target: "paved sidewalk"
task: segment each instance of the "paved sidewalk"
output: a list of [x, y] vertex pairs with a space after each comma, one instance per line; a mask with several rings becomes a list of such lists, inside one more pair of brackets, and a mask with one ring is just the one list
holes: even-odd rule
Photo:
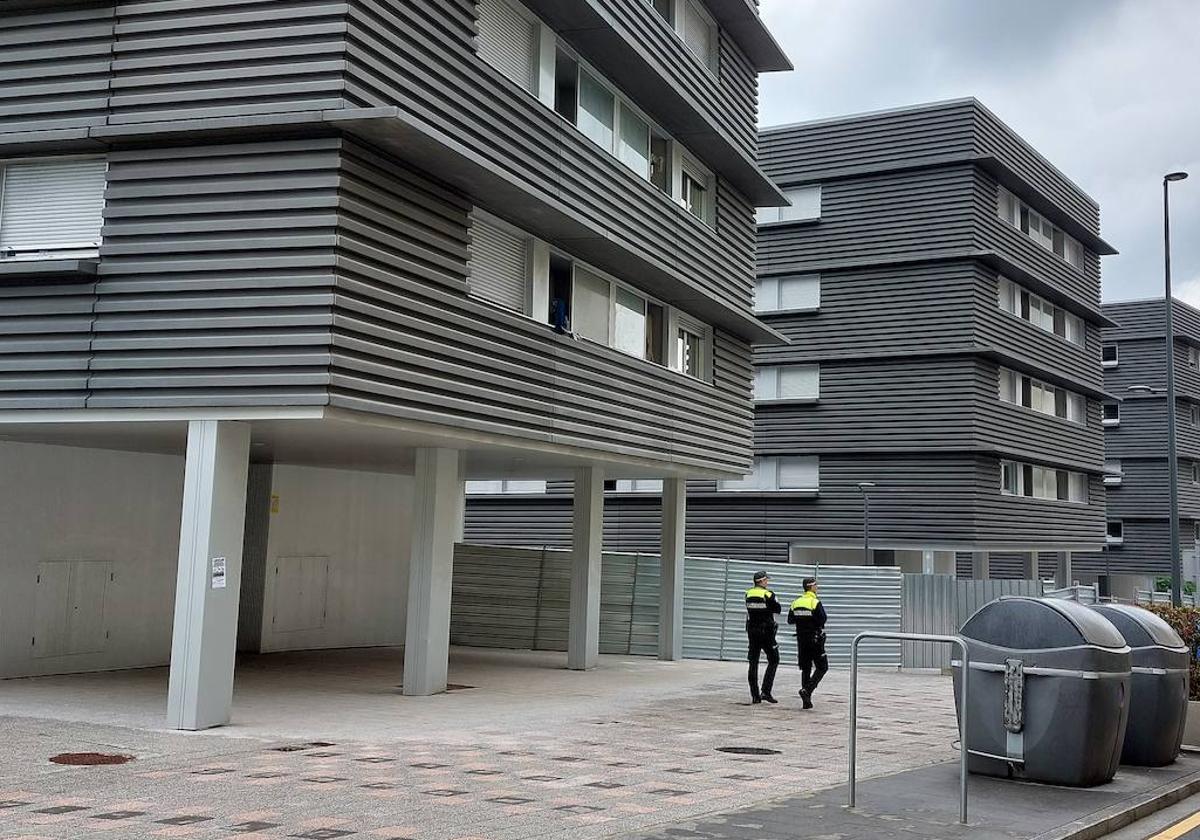
[[[235, 705], [236, 726], [191, 735], [87, 720], [88, 701], [97, 720], [130, 715], [93, 688], [122, 693], [120, 679], [52, 678], [52, 694], [37, 680], [0, 682], [0, 838], [57, 838], [99, 837], [400, 838], [447, 840], [454, 838], [603, 837], [649, 831], [840, 783], [845, 777], [846, 671], [830, 672], [817, 710], [803, 713], [793, 693], [776, 706], [745, 704], [744, 667], [738, 663], [684, 663], [682, 668], [637, 658], [606, 657], [600, 670], [579, 675], [549, 667], [489, 690], [489, 667], [517, 661], [497, 652], [451, 674], [478, 687], [435, 698], [404, 698], [360, 676], [374, 667], [363, 654], [326, 653], [304, 662], [309, 694], [268, 693], [252, 668], [239, 671], [241, 699]], [[938, 676], [869, 672], [863, 674], [861, 766], [864, 777], [952, 759], [955, 728], [949, 679]], [[122, 766], [77, 768], [49, 764], [52, 754], [87, 750], [133, 754], [136, 760]], [[727, 745], [778, 749], [778, 756], [742, 756], [717, 751]], [[55, 705], [54, 697], [71, 691], [71, 679], [79, 681], [70, 701]], [[570, 686], [569, 696], [547, 692], [547, 686]], [[258, 662], [260, 678], [274, 666]]]

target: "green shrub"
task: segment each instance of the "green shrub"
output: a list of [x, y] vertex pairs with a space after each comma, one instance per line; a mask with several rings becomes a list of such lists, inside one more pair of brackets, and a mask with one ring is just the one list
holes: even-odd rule
[[1142, 606], [1163, 618], [1176, 632], [1189, 648], [1190, 700], [1200, 700], [1200, 664], [1197, 660], [1197, 650], [1200, 646], [1200, 609], [1185, 606], [1176, 608], [1170, 605], [1155, 604]]

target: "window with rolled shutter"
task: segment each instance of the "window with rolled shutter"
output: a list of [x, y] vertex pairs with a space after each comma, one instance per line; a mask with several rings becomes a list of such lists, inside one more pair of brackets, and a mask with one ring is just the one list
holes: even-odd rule
[[705, 13], [694, 0], [686, 0], [681, 7], [680, 33], [683, 40], [690, 50], [708, 67], [714, 72], [717, 68], [717, 33], [716, 28]]
[[534, 23], [505, 0], [479, 0], [477, 6], [478, 22], [477, 51], [480, 57], [527, 91], [537, 94], [538, 42], [538, 32]]
[[529, 239], [476, 215], [472, 219], [469, 270], [469, 288], [471, 293], [503, 307], [523, 314], [527, 312], [527, 289], [529, 282]]
[[14, 163], [0, 168], [2, 183], [0, 194], [0, 258], [28, 256], [40, 253], [65, 253], [96, 250], [100, 244], [104, 201], [106, 162], [102, 159], [46, 160]]

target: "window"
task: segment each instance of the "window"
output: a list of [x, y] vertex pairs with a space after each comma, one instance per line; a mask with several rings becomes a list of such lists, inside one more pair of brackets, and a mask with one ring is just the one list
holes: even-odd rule
[[494, 217], [477, 210], [471, 216], [468, 274], [468, 288], [471, 294], [513, 311], [525, 314], [529, 312], [529, 295], [531, 238]]
[[539, 23], [523, 10], [504, 0], [478, 0], [477, 8], [478, 20], [478, 32], [476, 38], [476, 48], [479, 56], [525, 90], [536, 95], [538, 81]]
[[1121, 460], [1106, 460], [1104, 464], [1104, 472], [1103, 483], [1107, 486], [1119, 486], [1122, 484], [1123, 474]]
[[719, 57], [719, 41], [717, 25], [697, 0], [676, 0], [679, 7], [677, 29], [685, 44], [698, 59], [712, 72], [717, 72]]
[[107, 165], [104, 159], [43, 159], [0, 165], [0, 259], [36, 259], [49, 257], [92, 256], [98, 253], [101, 238]]
[[578, 130], [640, 177], [647, 180], [691, 213], [710, 225], [715, 224], [714, 176], [678, 143], [657, 126], [626, 97], [566, 47], [559, 45], [556, 50], [553, 109]]
[[719, 30], [715, 22], [699, 0], [649, 0], [650, 4], [666, 22], [679, 36], [690, 51], [714, 74], [719, 70]]
[[1119, 520], [1107, 521], [1106, 530], [1106, 543], [1110, 545], [1123, 543], [1123, 522]]
[[1118, 403], [1104, 403], [1102, 410], [1102, 424], [1105, 426], [1115, 426], [1119, 425], [1120, 419], [1120, 408]]
[[663, 488], [663, 483], [661, 479], [635, 479], [633, 480], [617, 480], [615, 484], [615, 491], [625, 493], [661, 493]]
[[[468, 291], [471, 295], [553, 326], [559, 333], [570, 333], [653, 363], [681, 371], [702, 380], [710, 380], [711, 330], [704, 324], [563, 253], [552, 251], [549, 244], [478, 208], [471, 213], [468, 271]], [[673, 347], [667, 340], [674, 334], [683, 347]]]
[[1118, 354], [1118, 345], [1114, 344], [1106, 344], [1102, 346], [1102, 367], [1116, 367], [1119, 361]]
[[505, 479], [501, 480], [469, 480], [465, 482], [467, 495], [504, 494], [544, 494], [546, 490], [546, 482], [542, 480], [526, 480]]
[[755, 367], [753, 398], [757, 401], [816, 401], [819, 397], [819, 365], [776, 365]]
[[1088, 477], [1083, 473], [1011, 461], [1000, 461], [1000, 487], [1002, 494], [1086, 504], [1088, 500]]
[[1085, 329], [1083, 319], [1032, 293], [1005, 277], [998, 277], [998, 304], [1001, 309], [1011, 314], [1026, 320], [1044, 330], [1055, 334], [1076, 345], [1085, 346]]
[[1007, 223], [1017, 228], [1039, 244], [1076, 268], [1082, 269], [1084, 264], [1083, 249], [1082, 245], [1048, 220], [1024, 203], [1008, 190], [1002, 187], [999, 189], [998, 216]]
[[814, 311], [819, 308], [821, 279], [819, 275], [802, 275], [804, 276], [759, 278], [756, 284], [755, 311], [761, 313], [782, 312]]
[[687, 211], [697, 218], [709, 225], [713, 224], [714, 216], [714, 205], [712, 191], [713, 176], [703, 166], [686, 154], [682, 159], [681, 186], [680, 201]]
[[785, 188], [783, 192], [792, 204], [787, 207], [769, 207], [759, 208], [757, 212], [757, 221], [759, 225], [766, 224], [819, 220], [821, 216], [821, 185], [806, 186]]
[[751, 473], [740, 479], [723, 480], [718, 482], [718, 491], [775, 491], [816, 492], [819, 488], [819, 458], [815, 456], [793, 456], [791, 457], [767, 457], [754, 459]]
[[1200, 368], [1200, 348], [1194, 345], [1187, 345], [1187, 364], [1189, 368], [1194, 369]]
[[1190, 424], [1194, 427], [1200, 427], [1200, 405], [1196, 404], [1191, 404], [1189, 408]]
[[1191, 479], [1193, 484], [1200, 484], [1200, 461], [1193, 461], [1191, 464]]
[[1041, 413], [1062, 418], [1081, 425], [1086, 425], [1086, 399], [1080, 394], [1032, 378], [1023, 374], [1004, 368], [999, 368], [999, 397], [1004, 402], [1025, 407]]

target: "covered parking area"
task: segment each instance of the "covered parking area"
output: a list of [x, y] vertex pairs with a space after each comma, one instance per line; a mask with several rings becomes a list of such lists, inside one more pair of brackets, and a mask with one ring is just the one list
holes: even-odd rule
[[365, 647], [392, 649], [390, 687], [412, 697], [439, 694], [447, 690], [454, 545], [461, 537], [464, 481], [509, 478], [575, 480], [567, 655], [550, 660], [578, 672], [594, 668], [599, 660], [601, 540], [605, 478], [664, 478], [663, 571], [659, 608], [659, 659], [681, 659], [684, 473], [664, 474], [663, 462], [599, 461], [564, 446], [516, 447], [502, 439], [326, 407], [267, 410], [224, 409], [207, 414], [161, 411], [12, 412], [0, 415], [0, 524], [6, 545], [0, 565], [0, 678], [107, 671], [168, 665], [166, 686], [157, 690], [168, 728], [194, 730], [230, 723], [235, 689], [235, 656], [242, 654]]

